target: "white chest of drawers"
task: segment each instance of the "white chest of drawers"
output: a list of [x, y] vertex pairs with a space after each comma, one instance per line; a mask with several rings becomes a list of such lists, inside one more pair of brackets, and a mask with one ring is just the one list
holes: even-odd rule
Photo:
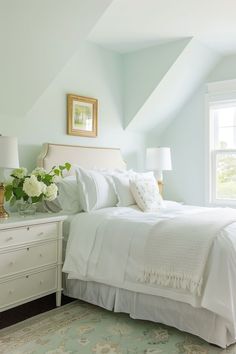
[[0, 312], [24, 303], [52, 293], [56, 293], [56, 305], [60, 306], [61, 302], [62, 280], [62, 224], [66, 217], [64, 216], [44, 214], [42, 213], [32, 217], [22, 217], [12, 214], [9, 219], [0, 221]]

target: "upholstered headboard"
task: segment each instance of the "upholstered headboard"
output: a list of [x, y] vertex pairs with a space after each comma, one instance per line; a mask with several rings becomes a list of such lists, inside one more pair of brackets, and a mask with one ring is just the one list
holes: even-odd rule
[[73, 145], [67, 145], [46, 143], [42, 146], [42, 151], [38, 158], [37, 163], [38, 167], [43, 167], [47, 170], [50, 170], [53, 166], [63, 164], [67, 162], [81, 166], [90, 169], [95, 168], [122, 169], [126, 169], [126, 164], [123, 159], [119, 148], [90, 147], [79, 146]]

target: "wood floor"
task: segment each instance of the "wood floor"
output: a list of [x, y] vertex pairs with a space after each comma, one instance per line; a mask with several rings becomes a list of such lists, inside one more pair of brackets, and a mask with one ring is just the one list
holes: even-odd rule
[[[7, 327], [21, 321], [39, 314], [53, 309], [57, 307], [56, 306], [55, 294], [52, 294], [28, 303], [22, 305], [0, 313], [0, 329]], [[74, 301], [74, 299], [62, 295], [62, 305], [64, 305], [72, 301]]]

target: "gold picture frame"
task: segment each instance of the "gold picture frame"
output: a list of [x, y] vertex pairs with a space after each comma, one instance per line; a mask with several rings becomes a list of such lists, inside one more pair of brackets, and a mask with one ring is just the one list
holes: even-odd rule
[[80, 96], [73, 94], [67, 94], [67, 134], [72, 135], [86, 137], [97, 137], [97, 121], [98, 99]]

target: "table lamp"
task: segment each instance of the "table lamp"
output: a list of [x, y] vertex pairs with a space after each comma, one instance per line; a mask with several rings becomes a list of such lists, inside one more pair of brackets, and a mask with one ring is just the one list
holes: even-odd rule
[[13, 137], [4, 136], [0, 135], [0, 220], [8, 218], [9, 214], [5, 211], [4, 206], [4, 184], [3, 184], [5, 179], [4, 176], [4, 170], [7, 169], [11, 169], [19, 167], [18, 149], [17, 138]]
[[146, 153], [146, 168], [149, 170], [153, 170], [157, 179], [159, 188], [161, 193], [162, 193], [163, 189], [163, 171], [170, 170], [172, 170], [171, 155], [170, 148], [168, 147], [159, 147], [157, 148], [147, 148]]

